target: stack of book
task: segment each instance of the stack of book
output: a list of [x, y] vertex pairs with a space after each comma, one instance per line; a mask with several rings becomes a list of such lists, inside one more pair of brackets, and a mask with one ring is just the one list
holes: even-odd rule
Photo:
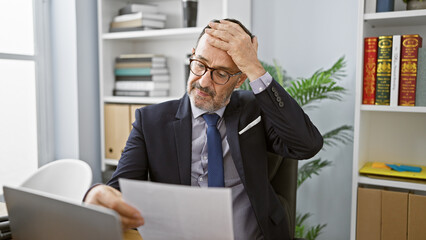
[[170, 77], [166, 62], [166, 58], [164, 55], [148, 54], [122, 54], [116, 58], [115, 69], [114, 68], [115, 79], [114, 96], [125, 96], [148, 97], [163, 97], [169, 95], [170, 83]]
[[426, 106], [426, 49], [422, 47], [422, 38], [417, 34], [399, 35], [372, 37], [368, 37], [364, 39], [364, 55], [363, 104], [368, 104], [398, 106]]
[[[0, 206], [0, 240], [12, 239], [12, 237], [9, 220], [7, 214], [3, 212], [1, 208], [5, 207], [6, 206]], [[3, 203], [1, 204], [3, 205]]]
[[119, 10], [118, 15], [114, 17], [110, 25], [110, 32], [133, 31], [159, 29], [165, 28], [165, 22], [167, 18], [167, 15], [158, 12], [158, 6], [149, 4], [132, 3], [127, 5]]

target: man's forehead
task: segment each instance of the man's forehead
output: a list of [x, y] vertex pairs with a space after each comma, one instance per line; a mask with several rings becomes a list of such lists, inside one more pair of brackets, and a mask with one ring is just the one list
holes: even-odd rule
[[199, 43], [194, 51], [194, 57], [200, 60], [201, 60], [207, 64], [214, 64], [214, 66], [210, 66], [208, 67], [218, 68], [226, 70], [231, 70], [235, 69], [236, 66], [232, 59], [226, 52], [227, 51], [222, 50], [211, 45], [207, 42], [207, 38], [211, 37], [206, 34], [201, 37]]
[[209, 59], [203, 56], [198, 54], [194, 54], [194, 58], [198, 59], [209, 65], [209, 67], [215, 68], [217, 69], [221, 69], [227, 71], [233, 71], [234, 66], [235, 64], [232, 64], [233, 66], [229, 66], [232, 65], [230, 64], [215, 62], [214, 65], [210, 65], [212, 64], [210, 60], [209, 62]]

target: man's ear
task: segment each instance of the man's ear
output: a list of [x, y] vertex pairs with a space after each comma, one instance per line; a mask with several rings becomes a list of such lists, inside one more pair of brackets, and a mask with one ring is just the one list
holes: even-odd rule
[[235, 87], [235, 89], [239, 88], [245, 81], [247, 79], [247, 75], [243, 73], [239, 76], [239, 79]]
[[195, 52], [195, 48], [192, 48], [192, 53], [194, 56]]

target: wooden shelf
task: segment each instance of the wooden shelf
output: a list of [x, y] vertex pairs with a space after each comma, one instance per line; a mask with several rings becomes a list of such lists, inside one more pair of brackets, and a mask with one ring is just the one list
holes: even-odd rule
[[365, 176], [359, 176], [358, 181], [358, 183], [363, 184], [365, 184], [377, 186], [388, 187], [404, 189], [419, 191], [426, 191], [426, 180], [425, 183], [410, 182], [404, 181], [392, 180], [376, 178], [372, 178]]
[[422, 25], [426, 25], [426, 10], [408, 10], [406, 11], [387, 12], [379, 13], [372, 13], [364, 14], [364, 21], [370, 25], [374, 27], [386, 27], [405, 26]]
[[408, 107], [410, 106], [399, 106], [393, 107], [389, 106], [371, 105], [361, 105], [361, 110], [364, 111], [372, 111], [391, 112], [397, 112], [416, 113], [426, 113], [426, 107], [420, 106]]
[[155, 30], [137, 31], [121, 32], [105, 33], [102, 35], [102, 39], [107, 40], [130, 39], [146, 39], [150, 40], [157, 39], [163, 39], [167, 38], [169, 40], [176, 38], [182, 38], [193, 37], [199, 35], [203, 28], [195, 27], [189, 28], [181, 28], [163, 29]]

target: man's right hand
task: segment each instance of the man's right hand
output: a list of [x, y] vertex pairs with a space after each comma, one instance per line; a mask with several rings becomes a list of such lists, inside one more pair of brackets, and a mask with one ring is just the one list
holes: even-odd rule
[[109, 186], [105, 185], [99, 185], [94, 187], [88, 192], [84, 201], [86, 203], [98, 205], [115, 210], [120, 216], [123, 229], [127, 229], [139, 227], [145, 223], [143, 218], [137, 209], [124, 202], [121, 192]]

